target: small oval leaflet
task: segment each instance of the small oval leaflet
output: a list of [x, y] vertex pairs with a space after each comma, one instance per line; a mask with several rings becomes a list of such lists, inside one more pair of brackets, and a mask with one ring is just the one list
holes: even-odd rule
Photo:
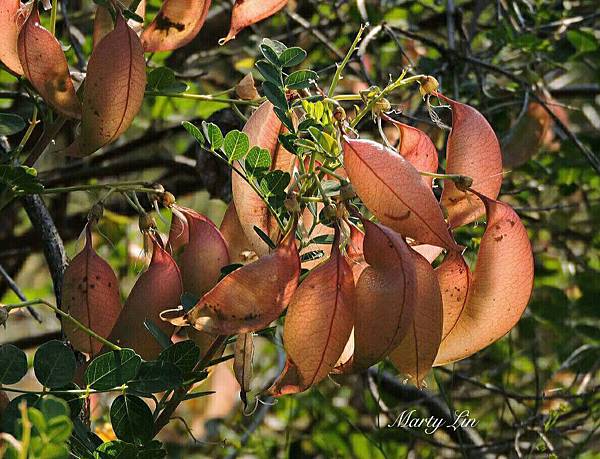
[[0, 385], [14, 384], [20, 381], [24, 377], [27, 372], [27, 359], [26, 355], [22, 350], [11, 344], [4, 344], [0, 346]]
[[48, 388], [55, 388], [63, 386], [71, 382], [75, 373], [76, 365], [76, 361], [74, 353], [62, 341], [56, 340], [52, 340], [41, 345], [35, 353], [33, 365], [35, 374], [38, 381]]

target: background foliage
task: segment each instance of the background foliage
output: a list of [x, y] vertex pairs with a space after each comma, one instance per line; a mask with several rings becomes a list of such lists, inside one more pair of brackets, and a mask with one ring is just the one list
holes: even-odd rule
[[[284, 11], [244, 32], [223, 48], [216, 41], [227, 34], [230, 2], [216, 0], [203, 29], [194, 41], [178, 51], [152, 54], [149, 67], [169, 67], [175, 73], [150, 73], [143, 109], [126, 135], [116, 144], [89, 158], [73, 161], [47, 152], [35, 166], [40, 183], [49, 188], [130, 179], [161, 183], [181, 201], [219, 221], [230, 198], [228, 171], [203, 151], [181, 126], [181, 121], [211, 120], [225, 132], [242, 127], [240, 112], [248, 114], [247, 106], [202, 100], [179, 93], [233, 95], [236, 84], [253, 68], [261, 38], [267, 37], [305, 48], [309, 56], [303, 65], [316, 71], [322, 81], [330, 79], [362, 23], [369, 22], [368, 34], [351, 63], [349, 76], [341, 83], [347, 91], [358, 91], [374, 84], [382, 86], [405, 67], [437, 77], [446, 94], [480, 109], [503, 141], [506, 169], [500, 198], [513, 204], [529, 229], [535, 252], [536, 283], [532, 302], [518, 326], [504, 339], [465, 361], [433, 371], [423, 392], [401, 384], [387, 363], [361, 376], [326, 381], [305, 394], [260, 407], [247, 417], [236, 404], [237, 392], [226, 372], [215, 372], [202, 390], [218, 390], [212, 401], [190, 401], [180, 412], [199, 441], [195, 441], [182, 421], [162, 433], [171, 457], [298, 456], [345, 457], [450, 457], [515, 456], [600, 457], [597, 431], [600, 426], [600, 405], [597, 391], [600, 356], [600, 241], [597, 229], [600, 224], [600, 34], [596, 1], [360, 1], [292, 1]], [[13, 278], [26, 297], [53, 298], [52, 285], [43, 254], [43, 240], [26, 215], [29, 197], [11, 203], [0, 211], [0, 265], [5, 273], [0, 280], [1, 303], [20, 301], [7, 278]], [[137, 220], [123, 199], [110, 199], [100, 230], [105, 237], [99, 250], [120, 275], [124, 291], [129, 289], [143, 266]], [[70, 256], [74, 256], [89, 207], [99, 196], [93, 193], [74, 192], [43, 196]], [[91, 54], [92, 2], [69, 2], [67, 17], [59, 13], [57, 29], [73, 68], [83, 70], [81, 57]], [[428, 436], [422, 428], [385, 428], [405, 409], [414, 409], [423, 417], [464, 410], [480, 421], [474, 430], [453, 432], [447, 429]], [[31, 354], [38, 345], [60, 336], [52, 314], [43, 314], [41, 325], [20, 311], [0, 337], [2, 343], [12, 342]], [[405, 91], [390, 99], [405, 120], [427, 131], [440, 147], [446, 133], [431, 125], [419, 93]], [[33, 107], [25, 88], [6, 72], [0, 71], [0, 102], [3, 110], [29, 120]], [[277, 348], [264, 340], [256, 377], [266, 384], [277, 373]], [[16, 184], [26, 193], [40, 190], [26, 170], [10, 177], [1, 164], [3, 183]], [[91, 414], [100, 437], [110, 439], [113, 434], [106, 426], [106, 400]], [[59, 418], [69, 411], [60, 400], [51, 400], [39, 409]], [[2, 147], [18, 144], [23, 132], [2, 137]], [[464, 242], [483, 233], [478, 227], [461, 230]], [[66, 146], [74, 135], [67, 129], [56, 142]], [[376, 137], [376, 127], [366, 118], [361, 125]], [[158, 10], [159, 1], [149, 1], [149, 12]], [[2, 129], [19, 120], [2, 118]], [[169, 98], [152, 94], [171, 93]]]

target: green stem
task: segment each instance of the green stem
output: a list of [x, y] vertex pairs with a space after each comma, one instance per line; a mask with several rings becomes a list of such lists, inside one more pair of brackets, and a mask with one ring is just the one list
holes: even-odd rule
[[332, 176], [338, 180], [342, 182], [347, 182], [347, 179], [334, 172], [334, 171], [323, 166], [319, 166], [318, 169], [321, 171], [326, 173], [327, 174]]
[[21, 445], [19, 453], [19, 459], [27, 459], [31, 438], [31, 434], [32, 426], [31, 422], [28, 417], [27, 404], [24, 400], [20, 402], [19, 408], [21, 416], [22, 432], [22, 436]]
[[424, 171], [419, 171], [420, 175], [441, 179], [447, 180], [451, 180], [458, 183], [464, 184], [466, 183], [468, 187], [474, 180], [469, 176], [458, 174], [441, 174]]
[[[104, 390], [84, 389], [60, 390], [52, 390], [52, 394], [67, 394], [82, 395], [99, 393], [122, 392], [123, 390], [128, 388], [128, 386], [120, 386], [116, 388]], [[47, 394], [49, 391], [36, 391], [5, 387], [1, 387], [3, 391], [22, 394], [31, 394], [38, 395]]]
[[157, 193], [157, 190], [146, 186], [149, 183], [142, 181], [134, 181], [130, 182], [124, 182], [110, 183], [96, 184], [78, 185], [66, 187], [47, 188], [37, 194], [56, 194], [67, 193], [77, 191], [89, 191], [101, 189], [107, 189], [119, 192], [136, 191], [150, 193]]
[[57, 16], [58, 4], [58, 0], [53, 0], [52, 3], [51, 13], [50, 26], [50, 33], [55, 36], [56, 26]]
[[67, 313], [66, 313], [54, 305], [42, 299], [39, 298], [16, 304], [9, 304], [2, 306], [9, 312], [14, 309], [18, 309], [29, 306], [44, 305], [52, 309], [55, 313], [69, 321], [84, 332], [112, 350], [120, 351], [122, 348], [112, 343], [99, 335], [95, 332]]
[[365, 29], [365, 25], [361, 25], [361, 27], [358, 32], [353, 42], [345, 56], [340, 65], [338, 65], [329, 89], [328, 92], [328, 96], [332, 97], [339, 81], [342, 73], [349, 61], [352, 55], [355, 51]]
[[427, 76], [425, 75], [417, 75], [404, 79], [407, 72], [408, 71], [404, 70], [398, 79], [394, 82], [389, 85], [377, 96], [370, 100], [364, 108], [357, 114], [355, 118], [351, 121], [350, 125], [353, 129], [366, 114], [370, 113], [377, 102], [384, 98], [396, 89], [400, 87], [420, 81]]
[[270, 212], [276, 220], [281, 231], [285, 228], [279, 216], [275, 211], [271, 204], [269, 203], [267, 198], [263, 196], [263, 195], [259, 189], [249, 178], [236, 167], [224, 158], [211, 149], [205, 149], [209, 152], [215, 156], [219, 160], [224, 163], [229, 167], [249, 184], [250, 186], [264, 202]]
[[333, 99], [337, 101], [361, 101], [362, 99], [360, 95], [354, 94], [344, 94], [346, 95], [342, 95], [334, 96]]
[[33, 111], [32, 116], [27, 129], [19, 144], [15, 150], [14, 156], [16, 159], [21, 152], [27, 143], [34, 129], [37, 124], [37, 118], [38, 110], [37, 105], [33, 105]]
[[249, 100], [233, 99], [210, 95], [171, 92], [155, 91], [146, 91], [145, 96], [160, 96], [172, 98], [180, 98], [184, 99], [204, 101], [219, 102], [237, 105], [249, 105], [253, 106], [258, 105], [265, 99], [263, 98]]

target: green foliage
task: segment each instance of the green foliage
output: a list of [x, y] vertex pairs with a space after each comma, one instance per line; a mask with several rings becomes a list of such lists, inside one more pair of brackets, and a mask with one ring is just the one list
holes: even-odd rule
[[85, 372], [84, 377], [86, 385], [93, 389], [100, 390], [106, 390], [126, 384], [130, 380], [134, 379], [141, 365], [141, 357], [130, 349], [122, 349], [124, 350], [104, 353], [92, 360]]
[[36, 377], [40, 383], [46, 387], [53, 388], [64, 386], [72, 381], [76, 368], [76, 362], [74, 354], [62, 341], [54, 340], [45, 343], [38, 349], [34, 357], [33, 367]]
[[0, 346], [0, 384], [14, 384], [20, 381], [25, 375], [27, 371], [27, 358], [24, 352], [11, 344], [4, 344]]

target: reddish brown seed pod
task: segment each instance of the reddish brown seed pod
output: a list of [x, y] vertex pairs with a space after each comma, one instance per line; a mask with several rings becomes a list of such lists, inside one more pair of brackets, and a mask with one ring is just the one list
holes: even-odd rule
[[[108, 337], [118, 318], [122, 308], [120, 297], [118, 279], [109, 264], [97, 254], [92, 245], [92, 238], [91, 227], [86, 225], [86, 243], [84, 248], [69, 264], [65, 271], [63, 282], [62, 303], [62, 309], [83, 324], [104, 338]], [[102, 344], [68, 321], [64, 321], [63, 328], [67, 337], [75, 348], [82, 352], [94, 355], [101, 350]]]
[[146, 67], [143, 48], [139, 38], [121, 15], [117, 14], [115, 28], [102, 39], [93, 50], [89, 63], [83, 94], [83, 108], [80, 136], [64, 153], [75, 156], [87, 156], [102, 147], [113, 142], [129, 128], [142, 105], [146, 83]]
[[144, 324], [146, 320], [153, 322], [166, 336], [170, 337], [174, 330], [174, 326], [160, 319], [160, 313], [164, 310], [176, 308], [179, 304], [183, 290], [181, 276], [178, 266], [172, 258], [164, 249], [156, 237], [152, 237], [153, 254], [148, 269], [140, 275], [129, 295], [122, 311], [110, 335], [109, 340], [122, 347], [132, 348], [146, 360], [156, 359], [161, 350], [161, 346], [148, 330]]
[[262, 20], [274, 14], [283, 8], [287, 4], [288, 0], [236, 0], [232, 10], [230, 30], [225, 38], [221, 39], [219, 43], [222, 45], [235, 38], [238, 33], [245, 28]]
[[311, 271], [296, 291], [288, 308], [284, 325], [283, 340], [289, 364], [282, 374], [269, 390], [272, 395], [279, 396], [303, 391], [322, 380], [331, 372], [342, 353], [352, 331], [355, 302], [353, 273], [349, 264], [339, 247], [339, 233], [337, 233], [332, 247], [331, 256]]
[[266, 327], [281, 314], [288, 304], [297, 286], [300, 273], [300, 262], [293, 229], [291, 230], [273, 252], [232, 272], [219, 281], [215, 287], [204, 295], [199, 301], [184, 317], [173, 320], [176, 325], [190, 325], [199, 330], [214, 334], [228, 335], [256, 331]]
[[65, 116], [73, 118], [81, 118], [81, 104], [76, 94], [70, 75], [67, 61], [60, 43], [52, 34], [41, 25], [37, 8], [34, 4], [32, 11], [22, 27], [18, 36], [17, 48], [20, 61], [25, 76], [40, 95], [50, 106]]
[[23, 75], [23, 69], [19, 57], [17, 47], [17, 40], [20, 26], [18, 18], [21, 5], [20, 0], [3, 0], [0, 4], [0, 61], [6, 65], [11, 71], [18, 75]]
[[[269, 253], [269, 247], [254, 230], [254, 226], [258, 227], [274, 241], [278, 240], [280, 236], [279, 228], [277, 222], [262, 199], [243, 178], [236, 174], [232, 174], [232, 188], [233, 200], [240, 223], [253, 251], [259, 256]], [[296, 157], [283, 148], [279, 142], [279, 135], [284, 132], [285, 128], [273, 110], [273, 105], [267, 101], [262, 104], [249, 118], [242, 131], [248, 135], [250, 145], [266, 149], [271, 156], [271, 171], [276, 169], [291, 172], [295, 166]], [[235, 162], [236, 167], [241, 167], [240, 162]]]
[[141, 36], [145, 52], [167, 51], [174, 50], [186, 45], [194, 39], [202, 27], [206, 19], [211, 4], [211, 0], [165, 0], [155, 18], [144, 30]]
[[[384, 114], [384, 119], [390, 122], [397, 128], [400, 133], [400, 143], [398, 146], [399, 153], [416, 168], [419, 172], [423, 171], [425, 172], [436, 173], [438, 168], [438, 154], [434, 144], [424, 131], [400, 122]], [[431, 187], [433, 179], [431, 176], [422, 175], [422, 180]]]
[[411, 328], [397, 347], [390, 353], [389, 358], [399, 371], [403, 373], [418, 387], [422, 386], [424, 378], [431, 369], [437, 354], [442, 337], [443, 321], [442, 297], [437, 277], [430, 263], [419, 254], [411, 250], [416, 272], [416, 304]]
[[[502, 157], [498, 140], [492, 128], [483, 115], [471, 106], [457, 102], [438, 93], [440, 99], [450, 104], [452, 109], [452, 130], [448, 139], [446, 151], [446, 174], [464, 175], [473, 178], [470, 188], [492, 199], [496, 199], [499, 193], [502, 181]], [[483, 203], [471, 192], [461, 190], [450, 180], [445, 180], [442, 196], [442, 204], [447, 209], [449, 222], [452, 228], [470, 223], [484, 214], [485, 210]]]
[[[467, 289], [466, 303], [462, 304], [459, 311], [452, 307], [452, 328], [446, 331], [434, 364], [440, 365], [463, 359], [486, 347], [509, 332], [519, 320], [529, 301], [533, 287], [534, 263], [531, 245], [525, 228], [517, 214], [508, 204], [480, 196], [486, 208], [487, 224], [480, 246], [474, 272], [470, 283], [463, 280], [468, 273], [458, 271], [458, 279], [463, 278], [460, 289], [460, 300]], [[446, 301], [448, 297], [446, 290], [450, 286], [440, 277], [442, 292]], [[454, 280], [457, 276], [450, 276], [449, 280]]]
[[[221, 268], [230, 263], [229, 254], [227, 243], [218, 229], [208, 218], [191, 209], [176, 206], [173, 221], [177, 224], [171, 228], [170, 239], [175, 237], [174, 247], [183, 248], [178, 257], [178, 263], [181, 269], [184, 291], [200, 297], [216, 285], [221, 275]], [[184, 215], [182, 219], [177, 214]], [[178, 233], [179, 237], [175, 238]]]
[[356, 192], [363, 202], [383, 224], [405, 236], [420, 242], [451, 249], [459, 249], [449, 231], [440, 207], [431, 189], [423, 180], [413, 165], [394, 151], [370, 140], [352, 139], [345, 137], [343, 141], [344, 153], [344, 167]]

